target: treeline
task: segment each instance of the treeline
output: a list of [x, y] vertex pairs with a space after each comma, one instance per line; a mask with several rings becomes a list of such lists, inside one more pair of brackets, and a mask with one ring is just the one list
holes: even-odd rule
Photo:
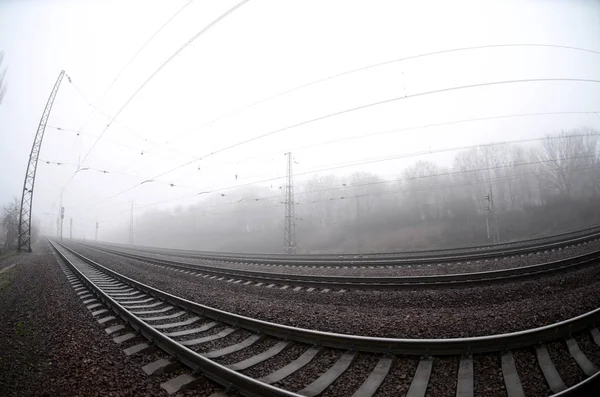
[[[420, 161], [399, 173], [396, 179], [384, 179], [371, 173], [359, 172], [347, 177], [333, 175], [315, 176], [305, 183], [295, 183], [295, 197], [296, 235], [298, 252], [356, 252], [443, 247], [489, 243], [486, 225], [493, 228], [491, 210], [496, 216], [500, 240], [505, 241], [581, 228], [600, 223], [600, 148], [598, 131], [588, 128], [581, 128], [518, 144], [492, 144], [458, 151], [451, 167], [442, 167], [430, 161]], [[251, 187], [228, 191], [225, 196], [215, 194], [193, 206], [167, 211], [151, 210], [136, 218], [135, 244], [221, 251], [282, 252], [284, 219], [283, 188], [277, 187]], [[123, 242], [127, 241], [127, 231], [123, 230], [118, 237]]]

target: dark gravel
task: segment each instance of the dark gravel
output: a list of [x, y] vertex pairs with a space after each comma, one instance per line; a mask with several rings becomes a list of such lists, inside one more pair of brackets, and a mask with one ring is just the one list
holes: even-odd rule
[[522, 349], [518, 350], [514, 350], [513, 354], [515, 361], [517, 370], [524, 393], [528, 397], [545, 397], [551, 394], [551, 392], [547, 384], [538, 364], [535, 352], [529, 349]]
[[101, 253], [95, 250], [77, 247], [87, 256], [126, 275], [179, 296], [210, 306], [263, 320], [326, 331], [388, 337], [431, 338], [464, 337], [516, 331], [558, 322], [595, 309], [600, 305], [600, 268], [589, 268], [561, 275], [544, 277], [539, 279], [493, 286], [432, 291], [349, 291], [344, 293], [296, 292], [285, 290], [221, 282], [188, 275], [161, 268], [145, 266], [129, 260]]
[[136, 362], [137, 358], [125, 356], [121, 350], [92, 318], [79, 299], [46, 246], [34, 253], [17, 255], [17, 266], [0, 276], [0, 318], [0, 396], [147, 396], [164, 395], [159, 379], [146, 376]]
[[374, 397], [405, 396], [408, 391], [419, 362], [419, 359], [412, 357], [396, 356], [392, 367]]
[[446, 397], [456, 395], [457, 380], [459, 361], [459, 357], [435, 357], [433, 361], [433, 366], [427, 390], [426, 397]]
[[485, 355], [476, 355], [473, 357], [474, 363], [474, 394], [477, 396], [507, 397], [507, 393], [505, 388], [501, 365], [501, 359], [499, 354], [487, 354]]
[[554, 342], [546, 345], [553, 363], [564, 382], [568, 387], [572, 386], [582, 381], [586, 377], [582, 370], [579, 367], [568, 351], [566, 344], [562, 342]]

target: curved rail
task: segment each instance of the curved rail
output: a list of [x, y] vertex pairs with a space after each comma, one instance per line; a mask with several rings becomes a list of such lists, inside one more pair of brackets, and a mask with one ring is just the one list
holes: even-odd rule
[[358, 350], [369, 352], [386, 352], [400, 354], [460, 355], [466, 353], [482, 353], [523, 347], [556, 339], [583, 330], [600, 321], [600, 309], [554, 324], [524, 331], [489, 336], [443, 339], [406, 339], [359, 336], [311, 330], [278, 324], [247, 317], [196, 303], [176, 296], [139, 282], [103, 266], [92, 260], [61, 244], [61, 246], [85, 262], [121, 281], [148, 294], [197, 314], [202, 314], [220, 321], [254, 331], [281, 338], [312, 344], [316, 342], [324, 346], [336, 348]]
[[356, 289], [391, 289], [395, 290], [406, 289], [428, 289], [461, 288], [527, 280], [543, 275], [550, 275], [574, 270], [597, 263], [600, 259], [600, 251], [551, 262], [513, 268], [481, 272], [420, 276], [372, 277], [335, 276], [288, 274], [235, 269], [224, 269], [208, 265], [194, 264], [171, 260], [161, 259], [109, 249], [90, 246], [100, 251], [123, 257], [178, 269], [194, 271], [212, 275], [266, 283], [325, 288]]
[[413, 250], [367, 253], [307, 254], [296, 254], [291, 257], [285, 254], [267, 253], [243, 253], [208, 251], [199, 251], [150, 247], [102, 243], [106, 245], [140, 251], [194, 257], [202, 256], [253, 259], [280, 259], [309, 260], [322, 259], [342, 261], [368, 259], [412, 258], [419, 257], [427, 258], [432, 257], [458, 257], [481, 252], [496, 252], [507, 253], [514, 250], [519, 249], [543, 246], [548, 243], [565, 243], [571, 240], [575, 243], [600, 238], [600, 225], [589, 228], [552, 235], [510, 242], [450, 248], [446, 248], [423, 250]]
[[[286, 339], [355, 351], [366, 351], [382, 353], [386, 356], [391, 353], [415, 355], [455, 355], [482, 352], [496, 352], [514, 348], [530, 346], [568, 336], [575, 332], [589, 328], [600, 321], [600, 309], [595, 310], [562, 322], [529, 330], [504, 334], [479, 337], [444, 339], [407, 339], [379, 338], [321, 332], [271, 323], [246, 317], [201, 305], [175, 296], [138, 282], [109, 269], [85, 257], [66, 247], [62, 247], [91, 267], [113, 279], [176, 306], [207, 317], [253, 331]], [[196, 372], [201, 372], [207, 377], [228, 388], [233, 385], [237, 391], [246, 396], [275, 396], [296, 397], [302, 395], [290, 392], [244, 375], [199, 354], [158, 331], [141, 318], [135, 315], [106, 293], [74, 265], [55, 245], [51, 243], [54, 249], [82, 282], [92, 289], [98, 298], [111, 308], [133, 327], [163, 350], [176, 357], [184, 364]], [[555, 395], [564, 397], [593, 395], [600, 373], [595, 373], [585, 380]]]
[[[511, 256], [523, 255], [565, 248], [569, 246], [582, 244], [594, 240], [600, 239], [600, 232], [574, 238], [538, 245], [515, 248], [501, 248], [479, 252], [472, 252], [453, 255], [438, 255], [408, 257], [402, 256], [378, 257], [358, 256], [346, 257], [342, 256], [334, 257], [328, 257], [317, 255], [310, 256], [258, 254], [231, 254], [207, 254], [200, 252], [183, 253], [178, 251], [169, 254], [167, 250], [143, 248], [131, 248], [127, 246], [116, 246], [122, 249], [167, 255], [189, 257], [189, 258], [225, 262], [278, 265], [301, 266], [318, 266], [329, 267], [349, 264], [355, 266], [393, 266], [446, 263], [492, 259]], [[87, 241], [85, 244], [105, 247], [107, 244], [91, 244]]]

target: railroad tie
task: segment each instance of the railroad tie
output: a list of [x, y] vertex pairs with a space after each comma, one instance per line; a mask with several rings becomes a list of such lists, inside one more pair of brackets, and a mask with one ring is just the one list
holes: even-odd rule
[[177, 361], [171, 361], [167, 359], [159, 359], [143, 366], [142, 368], [144, 372], [148, 375], [159, 374], [171, 371], [180, 367], [181, 367], [181, 363]]
[[197, 378], [189, 374], [184, 374], [179, 376], [161, 384], [161, 387], [170, 395], [183, 390], [191, 387], [198, 383], [202, 378]]
[[281, 341], [276, 344], [267, 350], [242, 361], [233, 364], [227, 365], [227, 368], [237, 371], [245, 370], [275, 356], [293, 343], [289, 341]]
[[261, 339], [261, 335], [255, 334], [236, 344], [225, 347], [221, 349], [211, 351], [201, 354], [207, 358], [217, 358], [239, 351], [248, 347], [252, 345]]
[[426, 392], [433, 365], [433, 358], [429, 357], [424, 357], [420, 359], [420, 360], [406, 397], [424, 397]]
[[297, 393], [309, 397], [313, 397], [318, 395], [324, 391], [328, 387], [340, 376], [345, 372], [352, 362], [356, 355], [356, 352], [346, 352], [336, 361], [334, 365], [318, 378], [303, 389]]
[[371, 372], [368, 377], [359, 388], [351, 397], [370, 397], [374, 395], [387, 375], [390, 369], [394, 359], [387, 357], [381, 357], [374, 369]]
[[308, 349], [299, 357], [290, 363], [283, 367], [275, 371], [264, 377], [258, 380], [264, 383], [271, 384], [278, 382], [294, 373], [306, 365], [311, 362], [318, 353], [320, 351], [320, 347], [313, 346]]
[[179, 342], [182, 345], [187, 346], [191, 346], [200, 344], [204, 343], [223, 338], [235, 331], [235, 329], [233, 328], [226, 328], [220, 332], [219, 333], [200, 338]]
[[472, 356], [465, 356], [461, 358], [459, 365], [458, 378], [457, 386], [456, 397], [473, 397], [474, 392], [473, 389], [473, 361]]
[[539, 365], [548, 384], [551, 390], [555, 393], [561, 392], [567, 388], [559, 374], [556, 369], [551, 359], [547, 349], [545, 345], [536, 346], [536, 353]]
[[576, 341], [572, 338], [568, 338], [566, 341], [569, 352], [574, 359], [582, 370], [587, 376], [591, 376], [598, 372], [598, 368], [590, 361], [580, 349]]
[[525, 397], [525, 396], [516, 367], [513, 355], [511, 351], [507, 351], [502, 353], [501, 358], [501, 363], [503, 376], [506, 389], [508, 397]]
[[595, 343], [599, 346], [600, 346], [600, 333], [597, 328], [593, 328], [590, 332], [591, 332], [592, 337]]

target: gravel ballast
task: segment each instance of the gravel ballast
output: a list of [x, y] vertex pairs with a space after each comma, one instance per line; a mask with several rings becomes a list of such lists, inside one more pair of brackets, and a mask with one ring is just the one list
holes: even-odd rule
[[[17, 265], [0, 276], [0, 377], [0, 396], [159, 396], [167, 394], [160, 387], [160, 383], [171, 378], [149, 377], [142, 371], [143, 355], [125, 356], [121, 346], [114, 343], [111, 336], [106, 335], [104, 328], [95, 321], [67, 280], [47, 245], [43, 244], [32, 254], [21, 254], [10, 258]], [[206, 381], [198, 386], [195, 396], [209, 395], [217, 389], [214, 383]]]
[[358, 262], [354, 263], [351, 259], [336, 266], [271, 265], [256, 263], [241, 263], [222, 261], [217, 261], [148, 252], [131, 251], [124, 248], [118, 250], [152, 258], [168, 260], [213, 267], [219, 269], [245, 270], [275, 274], [321, 275], [338, 276], [364, 276], [375, 277], [398, 276], [418, 276], [444, 274], [453, 274], [496, 270], [520, 267], [560, 260], [600, 250], [600, 240], [593, 240], [588, 242], [559, 249], [538, 251], [534, 253], [477, 260], [443, 262], [423, 264], [386, 265], [385, 261], [380, 265], [361, 266]]
[[267, 321], [331, 332], [387, 337], [410, 338], [437, 338], [464, 337], [512, 332], [555, 323], [595, 309], [600, 306], [600, 268], [594, 267], [559, 275], [543, 277], [526, 281], [483, 287], [426, 291], [354, 291], [321, 293], [318, 289], [312, 292], [262, 287], [212, 280], [141, 263], [80, 246], [73, 246], [90, 258], [125, 275], [155, 287], [202, 304]]

